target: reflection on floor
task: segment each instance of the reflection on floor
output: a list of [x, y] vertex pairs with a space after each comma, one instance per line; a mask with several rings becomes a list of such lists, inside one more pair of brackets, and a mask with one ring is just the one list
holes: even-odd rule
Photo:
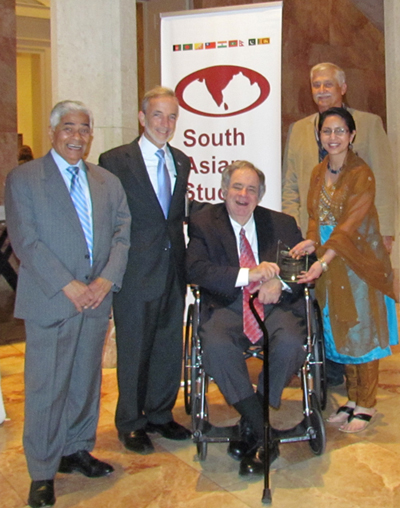
[[[240, 508], [266, 506], [261, 503], [263, 480], [247, 481], [238, 477], [238, 464], [226, 455], [226, 444], [209, 444], [207, 460], [200, 463], [196, 458], [196, 449], [192, 442], [173, 442], [160, 437], [154, 437], [156, 453], [146, 456], [140, 456], [126, 451], [118, 441], [113, 421], [117, 394], [115, 369], [104, 369], [103, 378], [100, 421], [95, 455], [113, 464], [116, 473], [105, 479], [89, 479], [77, 474], [59, 474], [56, 478], [57, 507], [112, 508]], [[317, 457], [313, 455], [307, 442], [281, 445], [281, 457], [274, 463], [271, 475], [273, 506], [277, 508], [378, 508], [400, 507], [400, 434], [398, 434], [400, 414], [400, 348], [395, 348], [393, 356], [381, 362], [378, 415], [368, 429], [361, 434], [347, 435], [340, 433], [336, 426], [327, 424], [327, 448], [324, 455]], [[19, 508], [25, 506], [30, 482], [26, 467], [21, 440], [23, 421], [23, 376], [24, 342], [11, 342], [0, 347], [0, 365], [2, 376], [2, 390], [9, 419], [0, 428], [0, 507], [5, 508]], [[286, 389], [281, 410], [272, 412], [274, 426], [289, 427], [300, 419], [301, 404], [299, 388], [291, 387]], [[235, 411], [227, 407], [215, 385], [211, 385], [209, 398], [211, 419], [216, 424], [230, 424], [236, 421]], [[345, 400], [344, 385], [329, 392], [327, 415]], [[181, 392], [175, 411], [175, 418], [183, 424], [190, 426], [189, 417], [185, 414]], [[14, 329], [23, 330], [18, 322]]]

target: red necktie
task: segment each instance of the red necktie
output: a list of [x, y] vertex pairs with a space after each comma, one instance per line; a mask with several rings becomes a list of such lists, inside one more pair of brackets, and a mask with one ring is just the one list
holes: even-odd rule
[[[243, 288], [243, 330], [245, 334], [254, 345], [262, 336], [262, 332], [249, 306], [249, 298], [252, 290], [258, 286], [259, 282], [252, 282]], [[242, 228], [240, 232], [240, 267], [245, 268], [253, 268], [257, 266], [254, 255], [249, 242], [246, 237], [244, 228]], [[264, 313], [263, 304], [256, 298], [254, 302], [255, 307], [261, 319], [264, 319]]]

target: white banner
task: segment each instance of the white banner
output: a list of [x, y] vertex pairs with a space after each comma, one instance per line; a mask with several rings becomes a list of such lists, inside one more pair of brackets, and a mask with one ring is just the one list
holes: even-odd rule
[[282, 1], [274, 2], [234, 7], [161, 14], [161, 56], [162, 84], [175, 90], [180, 103], [180, 115], [172, 144], [191, 156], [192, 166], [189, 182], [189, 197], [202, 201], [220, 201], [220, 174], [226, 166], [236, 160], [249, 160], [266, 174], [267, 190], [263, 205], [276, 210], [281, 210], [281, 45]]

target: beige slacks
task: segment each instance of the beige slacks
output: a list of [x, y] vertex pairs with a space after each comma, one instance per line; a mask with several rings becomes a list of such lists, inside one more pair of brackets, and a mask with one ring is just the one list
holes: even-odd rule
[[379, 360], [375, 360], [370, 362], [355, 365], [351, 364], [345, 366], [346, 380], [346, 386], [349, 400], [356, 402], [357, 405], [367, 408], [373, 408], [376, 404], [376, 397], [378, 385], [379, 371]]

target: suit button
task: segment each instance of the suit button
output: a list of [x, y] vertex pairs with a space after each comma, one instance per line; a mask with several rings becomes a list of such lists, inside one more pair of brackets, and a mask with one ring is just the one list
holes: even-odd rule
[[88, 254], [86, 254], [85, 257], [85, 259], [90, 259], [90, 255]]
[[89, 280], [89, 275], [86, 275], [85, 278], [87, 280]]

